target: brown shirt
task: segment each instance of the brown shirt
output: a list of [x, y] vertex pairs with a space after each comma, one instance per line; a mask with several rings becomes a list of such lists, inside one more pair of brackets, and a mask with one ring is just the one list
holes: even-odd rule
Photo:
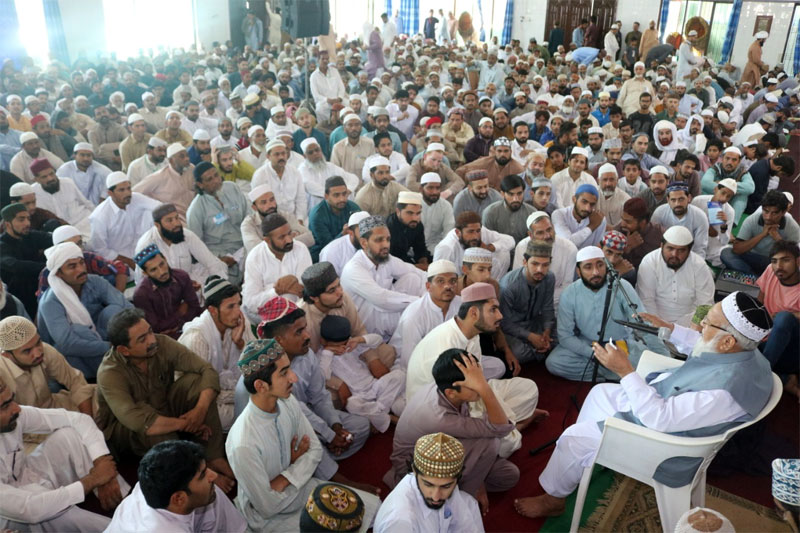
[[499, 191], [501, 182], [504, 177], [511, 174], [520, 175], [524, 173], [523, 167], [516, 161], [512, 159], [505, 166], [501, 167], [495, 160], [494, 155], [487, 155], [463, 166], [459, 167], [456, 173], [466, 180], [467, 173], [473, 170], [485, 170], [488, 174], [489, 186]]
[[335, 316], [341, 316], [347, 318], [350, 323], [351, 329], [351, 337], [356, 337], [365, 335], [368, 333], [358, 314], [357, 308], [348, 294], [343, 293], [343, 302], [342, 307], [333, 309], [326, 314], [319, 310], [314, 304], [310, 304], [304, 301], [298, 306], [306, 312], [307, 330], [310, 336], [311, 348], [316, 352], [321, 348], [320, 335], [321, 321], [329, 314]]
[[[441, 180], [441, 190], [449, 190], [453, 193], [451, 198], [454, 198], [457, 193], [465, 187], [465, 180], [445, 164], [441, 163], [439, 169], [434, 173], [438, 174]], [[422, 175], [429, 171], [423, 168], [422, 159], [420, 159], [412, 164], [406, 179], [406, 185], [410, 191], [420, 192], [420, 180]]]
[[201, 378], [198, 384], [199, 390], [210, 389], [220, 392], [219, 374], [210, 364], [176, 341], [167, 336], [156, 334], [158, 349], [156, 355], [148, 360], [147, 372], [143, 373], [126, 357], [113, 349], [106, 353], [97, 373], [99, 410], [96, 419], [106, 438], [110, 438], [112, 426], [111, 422], [116, 419], [125, 427], [136, 433], [144, 433], [153, 424], [157, 417], [168, 411], [167, 397], [169, 389], [175, 381], [175, 372], [200, 374]]
[[[664, 230], [660, 225], [653, 223], [649, 223], [641, 234], [643, 242], [636, 248], [624, 251], [623, 258], [627, 260], [637, 269], [646, 254], [660, 247]], [[616, 229], [625, 233], [619, 226]]]

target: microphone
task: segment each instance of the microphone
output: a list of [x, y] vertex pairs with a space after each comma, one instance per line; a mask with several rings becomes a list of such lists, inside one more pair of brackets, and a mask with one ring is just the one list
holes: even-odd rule
[[610, 278], [615, 279], [620, 279], [620, 275], [610, 262], [607, 257], [604, 256], [604, 260], [607, 270], [607, 274]]

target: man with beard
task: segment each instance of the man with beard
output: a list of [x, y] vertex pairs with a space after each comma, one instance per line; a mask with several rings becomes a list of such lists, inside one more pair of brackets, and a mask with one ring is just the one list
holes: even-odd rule
[[[460, 491], [458, 484], [464, 471], [465, 450], [458, 440], [443, 433], [423, 435], [416, 442], [411, 463], [411, 471], [400, 480], [386, 499], [376, 515], [374, 527], [376, 532], [425, 530], [432, 524], [439, 524], [438, 531], [483, 531], [481, 511], [477, 501], [469, 493]], [[492, 413], [500, 419], [499, 413]]]
[[147, 132], [147, 126], [144, 117], [138, 113], [133, 113], [128, 117], [127, 122], [130, 133], [122, 142], [119, 147], [122, 167], [122, 171], [127, 171], [131, 162], [146, 154], [147, 144], [152, 135]]
[[165, 127], [166, 121], [167, 108], [162, 107], [157, 105], [156, 97], [153, 93], [148, 91], [142, 94], [142, 105], [137, 112], [142, 116], [146, 123], [146, 128], [149, 133], [154, 134]]
[[218, 135], [211, 139], [210, 145], [212, 149], [218, 149], [222, 147], [228, 146], [232, 148], [236, 146], [237, 139], [233, 135], [233, 123], [230, 117], [225, 116], [219, 120], [218, 127]]
[[273, 213], [263, 218], [261, 228], [264, 237], [262, 242], [251, 250], [246, 259], [244, 282], [242, 289], [243, 309], [252, 324], [260, 321], [258, 310], [263, 303], [271, 298], [284, 295], [295, 302], [302, 297], [302, 286], [299, 280], [306, 268], [313, 263], [307, 247], [303, 243], [294, 241], [293, 233], [287, 220], [279, 214]]
[[128, 136], [127, 130], [121, 125], [111, 120], [109, 108], [105, 106], [100, 106], [95, 108], [94, 113], [94, 118], [97, 123], [95, 127], [91, 128], [88, 133], [88, 140], [92, 145], [95, 153], [98, 160], [113, 170], [118, 170], [122, 167], [119, 152], [120, 143]]
[[155, 333], [164, 334], [176, 339], [180, 336], [183, 325], [198, 316], [202, 311], [190, 278], [186, 272], [170, 268], [163, 256], [155, 245], [150, 245], [135, 255], [136, 264], [141, 268], [146, 277], [137, 287], [133, 297], [134, 305], [145, 313], [145, 317]]
[[[464, 182], [463, 178], [449, 167], [443, 163], [446, 147], [440, 142], [430, 142], [427, 146], [424, 153], [421, 158], [416, 161], [410, 166], [406, 180], [406, 185], [410, 191], [418, 192], [420, 187], [419, 180], [422, 175], [428, 172], [433, 172], [439, 175], [442, 181], [441, 186], [442, 186], [441, 197], [447, 200], [456, 196], [464, 187]], [[435, 134], [439, 135], [438, 130], [429, 130], [427, 137], [430, 138]]]
[[[773, 388], [769, 363], [757, 350], [758, 343], [770, 332], [773, 323], [766, 310], [758, 301], [742, 292], [735, 292], [713, 306], [701, 324], [701, 333], [675, 325], [673, 335], [680, 333], [688, 335], [692, 356], [679, 367], [644, 378], [634, 371], [635, 361], [630, 360], [628, 354], [611, 344], [594, 343], [594, 349], [588, 347], [608, 370], [621, 377], [620, 384], [593, 388], [584, 403], [576, 423], [565, 431], [539, 480], [545, 494], [515, 502], [516, 510], [527, 517], [553, 516], [563, 513], [565, 498], [578, 487], [584, 468], [596, 453], [602, 439], [599, 423], [613, 416], [656, 431], [690, 437], [720, 434], [757, 416], [767, 403]], [[663, 464], [654, 476], [657, 481], [680, 479], [680, 466]], [[695, 408], [702, 403], [703, 409]]]
[[[308, 208], [311, 213], [320, 203], [324, 203], [325, 187], [327, 180], [333, 177], [340, 177], [346, 186], [345, 199], [355, 192], [362, 184], [358, 176], [351, 174], [343, 169], [325, 160], [325, 156], [319, 142], [313, 136], [301, 141], [301, 149], [305, 157], [297, 167], [302, 179], [308, 199]], [[388, 141], [388, 136], [386, 136], [390, 154], [398, 156], [406, 167], [407, 164], [402, 156], [391, 151], [391, 145]], [[368, 171], [365, 167], [366, 175], [368, 179]], [[297, 157], [296, 152], [291, 153]], [[309, 213], [309, 225], [311, 215]]]
[[193, 143], [187, 150], [190, 162], [194, 165], [198, 165], [202, 161], [211, 162], [211, 156], [210, 135], [206, 130], [200, 129], [196, 129], [192, 135]]
[[[155, 244], [165, 258], [170, 267], [182, 270], [190, 275], [195, 290], [199, 290], [207, 277], [213, 274], [227, 279], [227, 265], [214, 255], [197, 235], [189, 229], [184, 229], [177, 208], [172, 204], [163, 204], [152, 211], [154, 226], [140, 237], [135, 248], [137, 253], [149, 245]], [[143, 275], [141, 271], [137, 269], [137, 278], [140, 279]]]
[[254, 188], [264, 184], [269, 185], [275, 196], [279, 207], [293, 215], [302, 223], [307, 219], [308, 211], [308, 203], [302, 177], [299, 171], [287, 163], [290, 155], [286, 146], [281, 140], [273, 140], [264, 148], [270, 162], [258, 168], [253, 175], [251, 186]]
[[737, 191], [730, 203], [734, 210], [734, 218], [732, 222], [735, 226], [739, 221], [747, 206], [748, 198], [755, 190], [755, 184], [745, 165], [741, 165], [742, 159], [741, 151], [735, 147], [728, 147], [722, 152], [721, 160], [707, 170], [700, 181], [703, 194], [712, 194], [717, 183], [724, 179], [734, 179], [737, 183]]
[[[233, 471], [225, 458], [224, 437], [215, 401], [220, 389], [218, 373], [211, 365], [168, 336], [155, 334], [146, 319], [143, 310], [127, 309], [114, 316], [109, 325], [109, 338], [111, 347], [98, 371], [98, 413], [96, 420], [105, 437], [116, 453], [142, 456], [152, 447], [163, 441], [183, 439], [202, 442], [209, 467], [218, 474], [214, 482], [224, 491], [230, 491], [235, 482]], [[142, 379], [142, 375], [149, 376], [160, 376], [160, 379]]]
[[174, 143], [169, 146], [166, 153], [169, 163], [162, 169], [155, 173], [148, 176], [133, 188], [133, 192], [141, 193], [163, 203], [172, 203], [178, 210], [182, 219], [185, 220], [186, 212], [194, 197], [195, 193], [193, 174], [193, 166], [190, 162], [187, 150], [179, 143]]
[[379, 334], [387, 341], [394, 332], [399, 317], [405, 308], [424, 294], [425, 273], [414, 266], [390, 254], [391, 236], [383, 216], [372, 216], [359, 222], [359, 242], [361, 248], [345, 266], [341, 275], [342, 286], [351, 296], [368, 331]]
[[762, 48], [769, 35], [766, 31], [760, 31], [755, 34], [756, 39], [749, 47], [747, 55], [747, 62], [741, 76], [741, 81], [749, 83], [751, 87], [759, 86], [762, 73], [768, 71], [768, 66], [762, 60]]
[[[61, 130], [51, 128], [49, 121], [43, 114], [37, 114], [31, 120], [32, 127], [32, 132], [36, 134], [44, 148], [48, 149], [55, 155], [63, 160], [69, 160], [69, 154], [73, 151], [76, 140]], [[28, 98], [36, 98], [31, 96]], [[759, 116], [763, 114], [759, 112]], [[756, 116], [756, 113], [751, 114]]]
[[672, 165], [679, 151], [686, 148], [678, 137], [677, 129], [675, 124], [668, 120], [659, 120], [653, 128], [653, 135], [654, 145], [650, 147], [653, 153], [663, 165], [668, 166]]
[[351, 113], [345, 116], [342, 120], [343, 128], [347, 136], [335, 144], [332, 149], [330, 161], [335, 165], [355, 175], [361, 175], [362, 170], [366, 160], [369, 156], [375, 153], [375, 149], [373, 140], [362, 136], [362, 125], [359, 116]]
[[[44, 409], [61, 408], [71, 411], [76, 411], [93, 416], [92, 400], [95, 390], [94, 386], [88, 385], [82, 373], [69, 365], [63, 355], [50, 345], [42, 342], [34, 324], [28, 319], [21, 316], [9, 316], [0, 322], [0, 378], [10, 389], [18, 403]], [[49, 382], [58, 383], [62, 389], [57, 392], [51, 392]]]
[[31, 230], [30, 215], [26, 207], [20, 203], [13, 203], [3, 208], [1, 212], [4, 232], [0, 235], [0, 278], [5, 279], [8, 285], [8, 291], [23, 303], [29, 316], [36, 316], [38, 302], [36, 297], [37, 277], [45, 265], [44, 250], [52, 246], [52, 238], [50, 233], [42, 231]]
[[144, 530], [183, 530], [200, 531], [205, 529], [243, 533], [247, 525], [243, 517], [232, 502], [214, 482], [218, 474], [207, 465], [203, 448], [194, 442], [178, 440], [159, 443], [149, 450], [142, 459], [138, 468], [138, 481], [129, 496], [124, 499], [115, 512], [107, 530], [120, 533], [133, 533]]
[[159, 130], [155, 135], [165, 141], [169, 145], [178, 143], [188, 148], [192, 143], [192, 134], [181, 128], [183, 116], [179, 111], [173, 110], [166, 113], [166, 121], [164, 129]]
[[238, 283], [241, 279], [241, 264], [245, 253], [240, 226], [249, 212], [247, 200], [237, 185], [231, 182], [223, 182], [216, 168], [211, 163], [203, 161], [194, 168], [195, 183], [198, 192], [187, 211], [187, 226], [204, 242], [211, 252], [218, 256], [228, 267], [228, 276], [233, 283]]
[[360, 248], [360, 244], [358, 230], [358, 226], [361, 221], [372, 216], [365, 211], [359, 211], [349, 216], [346, 228], [343, 235], [333, 240], [320, 251], [319, 259], [323, 262], [328, 261], [333, 265], [338, 275], [341, 275], [344, 267]]
[[65, 163], [63, 160], [44, 148], [42, 148], [41, 141], [35, 133], [29, 131], [21, 134], [19, 138], [22, 150], [14, 150], [15, 155], [11, 158], [9, 165], [10, 172], [27, 183], [34, 184], [35, 177], [29, 166], [37, 159], [41, 158], [47, 160], [53, 168], [58, 168]]
[[436, 172], [427, 172], [420, 177], [420, 191], [423, 199], [421, 221], [424, 228], [425, 240], [428, 251], [432, 254], [438, 244], [448, 232], [454, 228], [454, 211], [452, 205], [441, 197], [441, 177]]
[[132, 161], [128, 167], [127, 174], [132, 186], [136, 186], [140, 182], [146, 177], [157, 172], [167, 166], [166, 157], [167, 142], [157, 137], [153, 136], [147, 141], [146, 154]]
[[646, 202], [648, 215], [651, 216], [657, 208], [667, 204], [667, 195], [666, 193], [670, 176], [670, 171], [664, 166], [658, 165], [651, 168], [648, 183], [648, 188], [640, 192], [637, 197], [642, 199]]
[[200, 116], [200, 110], [199, 103], [194, 100], [189, 100], [183, 105], [184, 114], [180, 122], [180, 129], [192, 136], [199, 130], [205, 130], [209, 136], [217, 134], [217, 120]]
[[255, 169], [244, 161], [240, 161], [236, 148], [226, 145], [222, 145], [215, 149], [213, 155], [215, 159], [214, 163], [223, 181], [233, 183], [243, 190], [249, 189], [250, 185]]
[[592, 168], [606, 161], [605, 154], [603, 150], [603, 142], [604, 134], [602, 128], [598, 127], [589, 127], [588, 134], [587, 144], [588, 142], [587, 152], [589, 155], [587, 164], [587, 168]]
[[[709, 218], [708, 248], [706, 254], [706, 259], [713, 267], [725, 267], [720, 258], [721, 250], [731, 241], [734, 216], [734, 212], [729, 202], [736, 193], [737, 183], [731, 179], [723, 179], [717, 186], [713, 195], [701, 195], [693, 198], [691, 203], [702, 210]], [[709, 206], [711, 202], [716, 202], [718, 209], [709, 216]]]
[[509, 175], [519, 175], [523, 173], [524, 169], [520, 163], [512, 159], [511, 141], [505, 138], [499, 138], [494, 141], [489, 155], [462, 166], [457, 170], [457, 174], [468, 181], [467, 175], [473, 171], [478, 170], [485, 171], [488, 179], [488, 185], [495, 190], [499, 190], [502, 179]]
[[96, 206], [107, 196], [105, 184], [106, 177], [112, 172], [110, 168], [94, 160], [94, 149], [90, 143], [81, 142], [74, 145], [74, 159], [63, 164], [57, 169], [56, 173], [59, 178], [71, 178], [84, 197]]
[[[360, 211], [359, 205], [348, 199], [350, 192], [347, 185], [342, 177], [334, 175], [325, 179], [324, 192], [324, 200], [313, 208], [309, 216], [309, 226], [314, 238], [314, 243], [310, 250], [313, 260], [317, 261], [321, 250], [329, 243], [340, 236], [345, 234], [348, 219], [354, 213]], [[314, 149], [320, 153], [320, 162], [326, 164], [322, 158], [320, 147], [316, 146], [306, 147], [310, 150]]]
[[397, 257], [408, 263], [413, 264], [422, 270], [426, 270], [433, 256], [426, 246], [424, 228], [421, 222], [422, 204], [422, 194], [405, 191], [399, 193], [395, 212], [388, 216], [386, 223], [391, 235], [391, 243], [390, 252], [392, 256]]
[[598, 170], [598, 181], [600, 188], [601, 194], [598, 198], [596, 208], [604, 214], [608, 227], [616, 226], [619, 223], [624, 203], [631, 198], [629, 195], [617, 186], [618, 182], [618, 176], [616, 166], [609, 162], [600, 166]]
[[466, 143], [464, 149], [464, 157], [466, 162], [470, 163], [478, 159], [489, 155], [490, 150], [493, 140], [493, 120], [489, 117], [481, 117], [475, 130], [475, 136]]
[[132, 193], [129, 178], [122, 172], [113, 172], [104, 179], [108, 196], [92, 213], [89, 218], [91, 225], [91, 237], [87, 247], [109, 260], [121, 261], [134, 270], [136, 265], [132, 259], [135, 254], [136, 244], [139, 239], [150, 227], [149, 215], [160, 203], [139, 193]]
[[676, 156], [674, 168], [675, 172], [671, 179], [671, 182], [682, 182], [686, 183], [689, 189], [689, 193], [693, 198], [697, 196], [701, 193], [701, 183], [698, 171], [700, 167], [700, 162], [697, 156], [685, 150], [680, 150]]
[[[20, 406], [15, 399], [12, 388], [0, 379], [0, 433], [3, 439], [3, 453], [14, 459], [0, 480], [4, 496], [0, 508], [2, 528], [18, 530], [62, 530], [101, 531], [109, 525], [108, 517], [81, 509], [76, 504], [83, 502], [86, 495], [95, 490], [104, 510], [112, 510], [131, 488], [117, 473], [116, 466], [103, 437], [90, 417], [85, 414], [58, 409], [41, 409], [29, 406]], [[48, 434], [47, 440], [38, 446], [32, 454], [25, 453], [23, 436], [27, 433]]]
[[466, 249], [476, 247], [484, 248], [492, 253], [492, 277], [498, 279], [507, 272], [510, 261], [510, 253], [515, 243], [512, 237], [488, 229], [482, 226], [481, 219], [477, 213], [470, 211], [466, 211], [457, 215], [454, 229], [446, 235], [444, 239], [438, 244], [434, 251], [434, 260], [445, 259], [452, 261], [457, 268], [461, 267]]
[[57, 216], [78, 228], [87, 239], [91, 231], [89, 218], [94, 208], [93, 204], [84, 197], [76, 185], [70, 178], [58, 178], [54, 169], [48, 160], [41, 158], [33, 161], [30, 166], [30, 171], [34, 177], [35, 181], [33, 185], [37, 205], [52, 212]]
[[507, 175], [501, 181], [502, 200], [489, 205], [482, 213], [482, 223], [484, 227], [502, 234], [511, 236], [516, 243], [525, 238], [527, 231], [526, 221], [529, 215], [535, 211], [534, 207], [529, 204], [523, 202], [524, 197], [525, 183], [518, 175]]
[[380, 155], [375, 155], [366, 160], [365, 165], [369, 166], [371, 182], [361, 188], [356, 196], [356, 203], [364, 210], [371, 214], [386, 217], [394, 210], [400, 192], [409, 190], [395, 181], [391, 173], [391, 164], [388, 159]]
[[500, 281], [500, 308], [503, 315], [501, 326], [511, 350], [521, 363], [536, 361], [541, 362], [552, 347], [551, 332], [555, 322], [554, 301], [555, 275], [549, 271], [552, 258], [553, 246], [545, 241], [529, 240], [523, 255], [523, 265], [505, 275]]
[[625, 202], [621, 216], [620, 224], [615, 228], [626, 235], [627, 239], [623, 255], [624, 259], [630, 262], [633, 267], [638, 269], [643, 258], [652, 251], [660, 247], [664, 230], [658, 224], [651, 224], [646, 202], [641, 198], [635, 197]]
[[132, 305], [106, 280], [96, 274], [88, 274], [82, 250], [74, 242], [63, 242], [47, 250], [48, 288], [40, 297], [37, 322], [41, 337], [64, 355], [72, 366], [83, 372], [87, 379], [94, 378], [104, 354], [109, 348], [107, 329], [110, 319], [118, 312]]
[[243, 220], [240, 227], [246, 254], [263, 241], [263, 235], [261, 231], [261, 225], [263, 218], [270, 214], [277, 213], [283, 216], [288, 221], [296, 239], [309, 247], [313, 246], [314, 240], [312, 233], [292, 215], [278, 209], [274, 194], [268, 185], [261, 185], [252, 189], [248, 194], [248, 199], [251, 203], [252, 211]]
[[691, 196], [685, 183], [681, 182], [674, 182], [667, 187], [667, 198], [668, 204], [660, 206], [654, 211], [651, 218], [652, 222], [668, 229], [674, 226], [686, 227], [693, 236], [693, 241], [692, 251], [705, 260], [708, 246], [709, 220], [705, 213], [699, 208], [691, 204]]
[[581, 147], [574, 147], [569, 154], [568, 166], [562, 170], [557, 172], [550, 177], [556, 197], [556, 204], [561, 207], [567, 207], [579, 187], [585, 185], [590, 185], [596, 188], [597, 184], [596, 180], [586, 171], [589, 155], [588, 151]]
[[691, 251], [693, 238], [691, 232], [683, 226], [672, 226], [664, 232], [660, 250], [654, 250], [645, 256], [638, 269], [637, 292], [647, 311], [665, 320], [688, 327], [697, 307], [714, 303], [714, 284], [712, 272], [701, 256]]
[[529, 126], [525, 121], [520, 119], [513, 122], [514, 139], [511, 143], [511, 147], [512, 159], [521, 165], [525, 165], [526, 160], [534, 151], [543, 148], [537, 141], [529, 139]]
[[[248, 164], [255, 169], [261, 168], [267, 161], [267, 156], [266, 149], [267, 139], [262, 126], [258, 125], [252, 125], [247, 130], [246, 136], [249, 144], [245, 145], [239, 152], [240, 159]], [[240, 138], [240, 143], [243, 141]]]
[[552, 219], [556, 234], [574, 243], [579, 249], [584, 247], [597, 245], [604, 235], [607, 224], [604, 214], [596, 207], [599, 195], [597, 188], [593, 185], [583, 184], [576, 188], [572, 204], [554, 211]]
[[[599, 247], [592, 245], [579, 250], [576, 256], [576, 273], [580, 278], [573, 282], [562, 292], [557, 313], [557, 336], [559, 343], [546, 359], [546, 367], [551, 374], [575, 381], [588, 381], [592, 379], [592, 343], [596, 341], [602, 320], [607, 286], [607, 272], [604, 253]], [[610, 303], [605, 335], [610, 339], [623, 340], [629, 336], [624, 327], [616, 323], [613, 319], [628, 320], [634, 310], [626, 301], [622, 294], [616, 291]], [[639, 313], [647, 310], [630, 284], [624, 280], [619, 281]], [[601, 365], [598, 370], [598, 379], [602, 381], [618, 379], [614, 371]]]

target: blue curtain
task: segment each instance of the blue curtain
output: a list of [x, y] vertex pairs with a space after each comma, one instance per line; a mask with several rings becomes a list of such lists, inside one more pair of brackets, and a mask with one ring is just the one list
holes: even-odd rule
[[510, 43], [511, 39], [512, 28], [513, 22], [513, 0], [507, 0], [506, 10], [505, 10], [503, 31], [502, 32], [501, 45], [505, 46], [505, 45]]
[[[392, 7], [392, 0], [386, 0], [385, 2], [386, 10], [385, 8], [388, 17], [391, 22], [393, 14]], [[400, 27], [399, 29], [398, 27], [398, 32], [401, 31]]]
[[57, 0], [43, 0], [44, 12], [51, 58], [58, 60], [69, 66], [70, 64], [66, 41], [64, 33], [63, 22]]
[[486, 38], [485, 37], [484, 22], [482, 6], [482, 1], [478, 0], [478, 7], [480, 18], [480, 28], [479, 39], [481, 42], [485, 42]]
[[0, 26], [3, 36], [0, 40], [0, 59], [11, 58], [15, 63], [16, 68], [21, 68], [21, 64], [20, 59], [26, 55], [25, 50], [20, 41], [19, 36], [19, 21], [14, 0], [0, 0]]
[[665, 31], [668, 19], [668, 16], [670, 0], [662, 0], [661, 10], [660, 17], [660, 25], [659, 41], [663, 43], [664, 41]]
[[724, 63], [728, 61], [732, 52], [735, 37], [742, 8], [743, 0], [734, 0], [726, 32], [721, 54], [720, 62]]
[[403, 28], [400, 32], [410, 36], [419, 32], [419, 0], [400, 0], [400, 16]]

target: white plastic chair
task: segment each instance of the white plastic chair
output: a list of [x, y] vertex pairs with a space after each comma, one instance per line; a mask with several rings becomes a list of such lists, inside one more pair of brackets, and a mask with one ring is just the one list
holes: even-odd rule
[[[653, 487], [656, 495], [663, 531], [672, 533], [680, 517], [692, 507], [701, 507], [705, 506], [706, 472], [709, 465], [722, 446], [738, 431], [759, 421], [773, 410], [782, 395], [782, 381], [773, 373], [773, 389], [767, 404], [755, 419], [735, 427], [720, 435], [705, 437], [682, 437], [666, 434], [613, 417], [606, 419], [599, 449], [594, 462], [584, 469], [578, 490], [570, 531], [577, 532], [594, 465], [599, 464]], [[655, 481], [652, 476], [663, 461], [676, 456], [704, 458], [691, 483], [679, 488], [672, 488]], [[637, 367], [637, 373], [645, 378], [651, 372], [680, 366], [683, 362], [648, 351], [644, 351]]]

